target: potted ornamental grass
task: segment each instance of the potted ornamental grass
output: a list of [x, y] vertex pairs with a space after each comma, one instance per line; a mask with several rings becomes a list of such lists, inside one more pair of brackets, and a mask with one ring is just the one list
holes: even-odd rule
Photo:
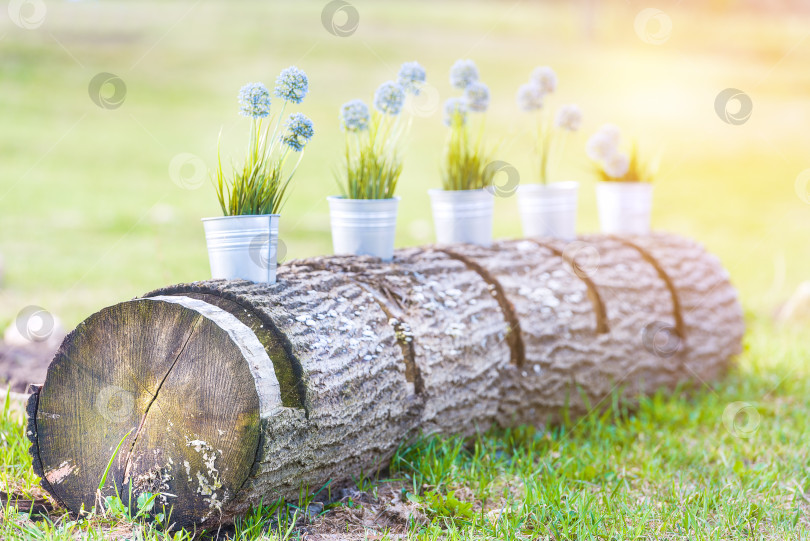
[[540, 66], [533, 71], [529, 82], [519, 87], [516, 100], [520, 110], [536, 114], [537, 131], [535, 139], [535, 149], [537, 160], [537, 182], [518, 186], [518, 204], [524, 237], [547, 236], [572, 241], [576, 235], [577, 200], [579, 183], [573, 180], [555, 181], [559, 160], [563, 157], [566, 139], [582, 125], [582, 113], [578, 106], [571, 104], [560, 107], [553, 120], [543, 109], [545, 98], [557, 89], [557, 76], [550, 67]]
[[389, 262], [393, 257], [399, 197], [394, 194], [403, 168], [398, 145], [410, 126], [410, 119], [406, 122], [401, 114], [408, 95], [418, 95], [425, 80], [425, 71], [417, 62], [410, 62], [402, 65], [397, 81], [384, 82], [375, 92], [372, 112], [362, 100], [356, 99], [343, 104], [340, 113], [341, 126], [346, 136], [343, 165], [335, 174], [342, 194], [328, 197], [334, 253], [341, 255], [370, 255]]
[[239, 94], [240, 114], [250, 119], [251, 125], [247, 152], [243, 163], [233, 163], [230, 169], [224, 168], [218, 143], [218, 164], [214, 181], [217, 197], [223, 213], [222, 217], [203, 219], [212, 277], [216, 279], [241, 279], [265, 283], [275, 283], [276, 277], [279, 214], [291, 182], [303, 156], [303, 150], [314, 134], [312, 121], [300, 112], [293, 113], [283, 120], [284, 112], [288, 103], [300, 104], [308, 92], [308, 81], [306, 73], [292, 65], [281, 72], [276, 81], [275, 96], [282, 100], [281, 111], [274, 117], [271, 113], [271, 94], [263, 83], [250, 83], [242, 87]]
[[463, 91], [462, 96], [449, 98], [444, 105], [445, 116], [444, 121], [449, 128], [441, 170], [442, 188], [429, 190], [437, 239], [439, 244], [466, 243], [485, 245], [491, 244], [494, 201], [491, 182], [498, 169], [492, 167], [492, 155], [483, 142], [484, 126], [483, 118], [477, 119], [477, 133], [472, 133], [473, 116], [482, 117], [489, 105], [490, 95], [488, 87], [480, 81], [478, 69], [472, 60], [457, 60], [450, 70], [450, 81], [452, 86]]
[[616, 126], [608, 124], [601, 127], [587, 142], [586, 151], [589, 157], [594, 161], [599, 181], [596, 188], [599, 217], [601, 229], [606, 234], [647, 234], [650, 230], [650, 220], [652, 201], [653, 179], [658, 168], [657, 161], [645, 163], [640, 160], [637, 144], [633, 144], [628, 152], [621, 150], [621, 132]]

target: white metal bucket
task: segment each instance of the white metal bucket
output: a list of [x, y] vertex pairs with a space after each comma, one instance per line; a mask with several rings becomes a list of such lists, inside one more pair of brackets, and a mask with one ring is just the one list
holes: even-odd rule
[[217, 279], [242, 279], [263, 283], [275, 283], [276, 279], [278, 233], [279, 214], [271, 215], [255, 215], [229, 216], [203, 219], [212, 278]]
[[429, 191], [432, 206], [437, 242], [441, 244], [468, 243], [489, 246], [492, 242], [492, 235], [494, 200], [493, 194], [488, 190], [484, 189], [474, 190], [444, 190], [434, 189]]
[[539, 184], [526, 184], [518, 187], [518, 204], [524, 236], [529, 237], [547, 236], [572, 241], [576, 236], [576, 227], [578, 192], [579, 183], [574, 181], [565, 181], [545, 185]]
[[387, 199], [347, 199], [341, 196], [329, 196], [328, 200], [330, 208], [330, 215], [334, 253], [338, 255], [370, 255], [389, 262], [393, 257], [399, 197]]
[[597, 183], [596, 190], [600, 224], [603, 233], [612, 234], [647, 234], [650, 230], [650, 221], [653, 185], [648, 182], [615, 182], [609, 181]]

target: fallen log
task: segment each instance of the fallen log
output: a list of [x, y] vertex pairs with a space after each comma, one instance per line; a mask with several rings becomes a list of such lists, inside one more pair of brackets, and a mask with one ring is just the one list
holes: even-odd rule
[[260, 500], [297, 496], [301, 487], [316, 488], [331, 480], [335, 484], [385, 465], [400, 442], [420, 431], [471, 434], [492, 424], [554, 423], [564, 407], [581, 416], [616, 391], [628, 399], [687, 381], [716, 379], [740, 350], [744, 326], [737, 296], [719, 262], [694, 242], [664, 233], [641, 237], [586, 236], [568, 244], [548, 239], [505, 240], [487, 248], [464, 245], [399, 250], [390, 264], [369, 258], [323, 257], [291, 262], [279, 268], [277, 284], [265, 285], [239, 281], [209, 281], [171, 286], [99, 311], [70, 332], [49, 368], [45, 384], [29, 401], [29, 435], [34, 466], [46, 490], [73, 513], [92, 506], [105, 468], [122, 439], [102, 495], [160, 493], [159, 503], [170, 507], [177, 527], [228, 522]]

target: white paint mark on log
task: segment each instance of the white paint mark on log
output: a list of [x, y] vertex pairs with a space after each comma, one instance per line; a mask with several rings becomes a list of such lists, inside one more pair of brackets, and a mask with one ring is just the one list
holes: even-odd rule
[[46, 473], [45, 476], [47, 480], [50, 484], [58, 484], [64, 481], [65, 478], [76, 470], [76, 466], [71, 466], [68, 461], [63, 461], [59, 467]]
[[[202, 496], [208, 496], [202, 500], [207, 503], [210, 509], [215, 510], [220, 510], [224, 502], [227, 501], [227, 490], [221, 499], [217, 492], [222, 486], [219, 472], [215, 464], [218, 457], [222, 455], [222, 451], [213, 449], [207, 442], [203, 440], [196, 439], [187, 441], [186, 445], [192, 448], [201, 455], [203, 464], [205, 465], [206, 472], [204, 473], [198, 470], [195, 474], [197, 481], [197, 488], [196, 492]], [[191, 471], [187, 462], [185, 462], [187, 473]]]

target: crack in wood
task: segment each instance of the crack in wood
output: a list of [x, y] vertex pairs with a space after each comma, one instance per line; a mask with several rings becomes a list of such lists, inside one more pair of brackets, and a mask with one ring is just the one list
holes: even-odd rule
[[[295, 355], [291, 344], [285, 335], [281, 332], [272, 319], [268, 316], [241, 301], [239, 297], [216, 289], [189, 284], [182, 284], [147, 293], [143, 298], [148, 298], [161, 295], [182, 296], [188, 296], [216, 306], [232, 314], [249, 327], [251, 325], [242, 320], [240, 313], [233, 313], [232, 308], [225, 305], [228, 301], [256, 318], [276, 342], [283, 352], [284, 358], [279, 361], [288, 364], [294, 380], [291, 389], [282, 376], [275, 370], [281, 388], [280, 392], [285, 406], [300, 409], [304, 411], [305, 418], [309, 418], [309, 409], [306, 403], [306, 388], [303, 378], [303, 369], [300, 361]], [[264, 343], [261, 337], [257, 337], [264, 347], [275, 369], [276, 355], [271, 355], [271, 345]], [[217, 299], [226, 302], [218, 302]]]
[[[179, 360], [204, 317], [200, 314], [196, 319], [192, 328], [182, 346], [156, 388], [154, 393], [147, 405], [143, 414], [137, 430], [133, 436], [132, 443], [124, 461], [120, 486], [124, 487], [129, 475], [129, 471], [132, 464], [132, 455], [138, 438], [141, 434], [152, 405], [154, 404], [161, 389], [171, 372]], [[132, 502], [126, 502], [130, 506]]]
[[682, 314], [683, 310], [677, 290], [672, 279], [657, 259], [646, 249], [628, 239], [616, 236], [609, 237], [637, 251], [647, 263], [649, 263], [656, 271], [658, 275], [664, 283], [670, 294], [672, 300], [673, 312], [673, 317], [675, 324], [675, 332], [681, 342], [680, 345], [682, 352], [686, 347], [686, 332]]
[[451, 258], [461, 262], [469, 269], [477, 273], [491, 288], [492, 293], [502, 312], [508, 327], [506, 335], [506, 340], [510, 350], [511, 363], [517, 366], [523, 366], [525, 361], [525, 351], [520, 322], [513, 305], [506, 295], [503, 287], [493, 274], [478, 263], [463, 255], [447, 248], [436, 248], [435, 250], [444, 254]]
[[[584, 283], [587, 289], [587, 293], [592, 305], [596, 320], [595, 325], [596, 333], [603, 334], [609, 332], [608, 320], [606, 312], [606, 307], [596, 285], [585, 272], [579, 272], [575, 269], [573, 273], [576, 276]], [[542, 248], [547, 249], [564, 262], [564, 255], [563, 251], [549, 244], [543, 242], [535, 238], [528, 238], [527, 240]]]
[[[296, 373], [289, 358], [290, 355], [279, 338], [280, 332], [276, 332], [273, 327], [267, 325], [262, 317], [252, 308], [231, 299], [212, 294], [188, 293], [182, 296], [194, 298], [215, 306], [234, 316], [242, 323], [251, 329], [264, 348], [273, 365], [275, 374], [279, 383], [281, 400], [284, 406], [303, 409], [305, 391], [300, 373]], [[281, 345], [285, 356], [284, 360], [279, 360], [272, 350], [272, 344], [264, 344], [262, 333], [256, 329], [251, 317], [256, 319], [261, 324], [263, 329], [272, 335], [272, 340]], [[283, 378], [281, 372], [288, 368], [293, 372], [294, 382], [289, 382]], [[276, 366], [276, 362], [287, 364], [283, 369]]]
[[[385, 300], [382, 294], [375, 289], [373, 285], [359, 280], [352, 280], [359, 286], [369, 293], [387, 317], [390, 325], [392, 319], [398, 321], [400, 325], [393, 325], [395, 332], [397, 342], [401, 349], [406, 367], [405, 374], [406, 380], [414, 385], [414, 390], [415, 394], [420, 395], [424, 393], [424, 382], [420, 371], [416, 361], [414, 338], [412, 334], [407, 337], [403, 332], [403, 327], [411, 328], [403, 319], [401, 312], [390, 306]], [[376, 284], [379, 289], [386, 289], [382, 285]]]

